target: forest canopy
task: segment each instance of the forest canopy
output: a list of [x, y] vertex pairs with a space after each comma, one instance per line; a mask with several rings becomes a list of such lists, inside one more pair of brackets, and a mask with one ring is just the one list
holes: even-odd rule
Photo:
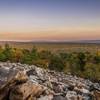
[[86, 78], [90, 78], [88, 79], [96, 81], [100, 80], [100, 53], [99, 51], [92, 53], [94, 52], [87, 52], [89, 51], [84, 52], [80, 51], [82, 52], [58, 52], [52, 53], [51, 51], [45, 50], [38, 51], [36, 47], [32, 46], [34, 47], [30, 50], [26, 49], [13, 48], [8, 45], [10, 44], [5, 44], [5, 47], [0, 47], [0, 61], [3, 62], [9, 61], [11, 62], [15, 62], [15, 63], [17, 62], [27, 64], [33, 64], [39, 67], [45, 68], [49, 68], [49, 69], [58, 71], [62, 71], [66, 73], [70, 73], [74, 75], [80, 76]]

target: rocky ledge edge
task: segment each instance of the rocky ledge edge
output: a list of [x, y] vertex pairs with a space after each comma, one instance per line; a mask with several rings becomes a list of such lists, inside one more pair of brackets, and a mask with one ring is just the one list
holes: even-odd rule
[[94, 83], [87, 79], [85, 79], [78, 77], [70, 75], [67, 75], [62, 72], [58, 72], [52, 71], [45, 69], [40, 68], [34, 65], [29, 65], [17, 63], [7, 63], [9, 62], [4, 63], [0, 62], [0, 100], [100, 100], [100, 83]]

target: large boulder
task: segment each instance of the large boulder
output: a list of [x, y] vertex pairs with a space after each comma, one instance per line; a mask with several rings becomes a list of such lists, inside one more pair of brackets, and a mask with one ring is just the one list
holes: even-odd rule
[[28, 78], [25, 72], [26, 71], [22, 71], [20, 70], [7, 67], [0, 67], [0, 100], [3, 100], [4, 98], [8, 98], [8, 95], [11, 88], [15, 85], [19, 83], [21, 83], [26, 82]]
[[25, 72], [26, 71], [20, 71], [20, 70], [7, 67], [0, 67], [0, 90], [6, 87], [7, 86], [8, 88], [8, 86], [18, 82], [26, 82], [28, 78]]
[[100, 91], [96, 91], [98, 90], [94, 91], [94, 100], [100, 100]]
[[[35, 97], [41, 96], [39, 95], [44, 91], [42, 87], [38, 85], [33, 84], [33, 83], [28, 81], [28, 82], [21, 84], [17, 85], [14, 87], [13, 88], [10, 93], [9, 99], [12, 100], [26, 100], [30, 98]], [[32, 99], [32, 100], [33, 100], [34, 99]], [[30, 100], [31, 100], [31, 99], [30, 99]]]

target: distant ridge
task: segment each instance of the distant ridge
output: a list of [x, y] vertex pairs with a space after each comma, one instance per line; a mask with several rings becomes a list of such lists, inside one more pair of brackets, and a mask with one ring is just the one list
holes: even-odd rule
[[53, 40], [49, 41], [43, 41], [45, 40], [41, 41], [9, 41], [11, 40], [7, 41], [3, 40], [5, 41], [0, 41], [0, 44], [11, 43], [81, 43], [85, 44], [83, 43], [96, 44], [100, 44], [100, 40], [83, 40], [69, 41], [66, 40], [62, 41]]
[[83, 40], [79, 41], [79, 43], [95, 43], [100, 44], [100, 40]]

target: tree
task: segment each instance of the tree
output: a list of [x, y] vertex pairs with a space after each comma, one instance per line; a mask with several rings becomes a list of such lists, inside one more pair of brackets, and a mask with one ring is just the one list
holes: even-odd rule
[[32, 64], [32, 58], [30, 54], [30, 51], [26, 49], [23, 49], [22, 53], [23, 51], [23, 55], [21, 59], [21, 63], [30, 64]]
[[78, 62], [79, 66], [79, 70], [82, 71], [84, 71], [84, 68], [86, 63], [85, 58], [85, 54], [81, 52], [79, 54], [78, 52], [78, 57], [79, 61]]
[[63, 63], [63, 58], [62, 60], [59, 56], [55, 55], [51, 57], [49, 65], [49, 69], [53, 70], [62, 71], [65, 66], [64, 61]]
[[84, 77], [85, 75], [85, 77], [90, 79], [93, 80], [100, 80], [100, 64], [87, 63], [85, 67]]
[[99, 64], [100, 62], [100, 56], [99, 55], [95, 55], [94, 58], [94, 62], [95, 64]]
[[67, 53], [60, 53], [60, 57], [64, 60], [68, 60], [69, 54]]
[[23, 53], [21, 49], [13, 48], [12, 51], [12, 57], [11, 61], [14, 62], [20, 62], [22, 58], [23, 54]]
[[12, 58], [12, 48], [8, 45], [10, 44], [5, 44], [5, 49], [4, 47], [3, 53], [5, 56], [6, 61], [9, 60], [13, 59]]
[[72, 74], [76, 74], [79, 75], [80, 73], [84, 71], [85, 63], [86, 65], [85, 57], [84, 53], [80, 52], [73, 52], [70, 57], [69, 59], [70, 69]]
[[0, 61], [4, 61], [3, 62], [7, 60], [5, 54], [4, 55], [1, 51], [0, 53]]
[[39, 55], [40, 59], [50, 59], [50, 58], [52, 55], [50, 51], [46, 50], [42, 50], [43, 51], [39, 52]]
[[39, 58], [38, 55], [38, 53], [36, 47], [33, 47], [30, 53], [31, 59], [36, 60]]

